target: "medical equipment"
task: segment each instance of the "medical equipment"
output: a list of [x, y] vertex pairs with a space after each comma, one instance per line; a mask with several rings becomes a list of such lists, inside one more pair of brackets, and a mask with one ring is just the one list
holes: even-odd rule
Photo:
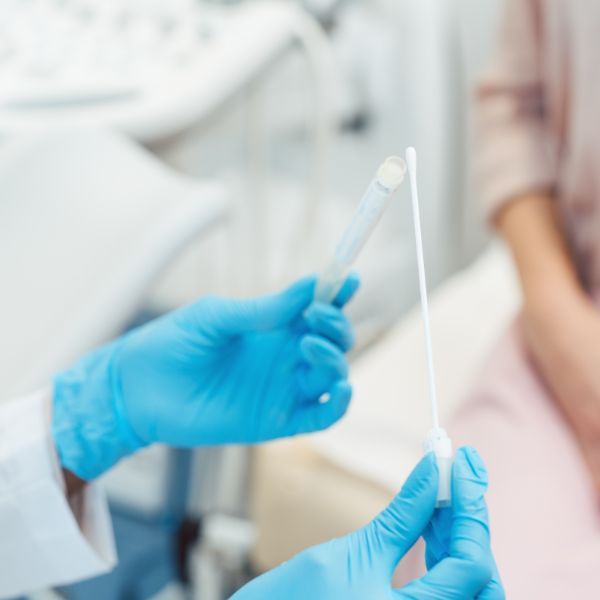
[[326, 303], [332, 302], [339, 291], [351, 267], [379, 221], [388, 204], [389, 199], [403, 181], [406, 171], [406, 163], [401, 157], [391, 156], [381, 165], [366, 191], [350, 224], [344, 233], [335, 251], [334, 257], [322, 274], [319, 279], [315, 293], [315, 300]]
[[51, 127], [66, 128], [110, 126], [147, 144], [162, 141], [213, 115], [215, 110], [263, 76], [267, 68], [291, 48], [299, 46], [309, 64], [309, 85], [317, 97], [312, 121], [318, 134], [330, 145], [330, 131], [324, 132], [324, 122], [329, 126], [329, 107], [336, 74], [325, 35], [311, 18], [294, 3], [265, 0], [221, 3], [187, 0], [1, 0], [0, 5], [0, 131], [17, 134]]
[[445, 430], [440, 427], [434, 369], [426, 281], [420, 219], [417, 178], [417, 156], [415, 148], [411, 147], [406, 150], [406, 160], [409, 174], [413, 215], [421, 305], [426, 347], [429, 389], [433, 424], [433, 428], [429, 431], [425, 443], [425, 451], [435, 453], [438, 466], [439, 476], [439, 485], [437, 501], [437, 507], [450, 506], [451, 499], [452, 443]]
[[147, 85], [171, 72], [185, 71], [198, 53], [202, 54], [208, 40], [215, 35], [221, 25], [215, 11], [199, 11], [191, 0], [180, 0], [167, 3], [105, 0], [101, 2], [90, 0], [31, 0], [27, 2], [8, 0], [0, 7], [0, 74], [3, 81], [0, 104], [12, 109], [29, 109], [130, 101], [143, 94]]

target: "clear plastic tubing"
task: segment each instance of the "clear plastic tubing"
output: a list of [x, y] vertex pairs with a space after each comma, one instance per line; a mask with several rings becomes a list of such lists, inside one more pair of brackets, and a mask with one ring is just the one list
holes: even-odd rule
[[380, 166], [375, 177], [368, 187], [349, 225], [336, 248], [333, 260], [329, 264], [319, 278], [315, 293], [315, 300], [326, 303], [331, 303], [338, 293], [352, 265], [355, 261], [372, 233], [388, 205], [390, 199], [393, 194], [403, 182], [407, 167], [403, 158], [396, 156], [391, 156]]

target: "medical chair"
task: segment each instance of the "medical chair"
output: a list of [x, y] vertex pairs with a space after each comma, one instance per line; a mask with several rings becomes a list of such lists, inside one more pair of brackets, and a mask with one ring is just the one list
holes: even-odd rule
[[[140, 146], [115, 133], [82, 129], [4, 139], [0, 149], [0, 401], [49, 383], [54, 372], [70, 364], [84, 352], [120, 333], [140, 311], [150, 287], [189, 244], [213, 235], [229, 216], [227, 188], [216, 182], [197, 181], [172, 172]], [[165, 456], [167, 481], [163, 481], [164, 503], [156, 517], [162, 528], [148, 527], [143, 532], [133, 531], [137, 525], [122, 512], [117, 515], [117, 542], [121, 520], [130, 539], [152, 531], [154, 538], [146, 536], [144, 543], [121, 544], [123, 565], [151, 565], [169, 563], [165, 556], [173, 550], [172, 536], [185, 516], [189, 456], [175, 453]], [[130, 571], [121, 584], [129, 593], [134, 586], [129, 576], [138, 571]], [[164, 572], [161, 581], [153, 581], [156, 592], [174, 572]], [[117, 598], [121, 595], [100, 596], [87, 593], [87, 597]], [[215, 266], [214, 252], [206, 262]], [[133, 480], [132, 486], [145, 482]]]

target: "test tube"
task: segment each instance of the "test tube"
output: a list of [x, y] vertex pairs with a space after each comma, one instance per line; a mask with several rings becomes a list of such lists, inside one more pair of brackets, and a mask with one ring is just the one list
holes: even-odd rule
[[315, 300], [326, 303], [331, 303], [338, 293], [345, 280], [352, 265], [357, 258], [380, 219], [388, 204], [389, 199], [402, 183], [406, 172], [406, 163], [401, 157], [393, 156], [387, 158], [379, 168], [374, 178], [368, 187], [349, 225], [336, 248], [333, 259], [328, 265], [319, 278], [315, 293]]

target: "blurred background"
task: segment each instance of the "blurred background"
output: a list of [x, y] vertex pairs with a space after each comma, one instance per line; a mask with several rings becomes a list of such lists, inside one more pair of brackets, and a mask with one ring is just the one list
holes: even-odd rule
[[[317, 271], [325, 264], [375, 170], [385, 157], [414, 145], [419, 151], [424, 246], [433, 306], [434, 337], [446, 412], [455, 408], [488, 346], [515, 310], [517, 292], [503, 251], [489, 245], [478, 211], [472, 176], [470, 107], [473, 83], [491, 50], [499, 1], [463, 0], [1, 0], [0, 17], [0, 398], [5, 399], [43, 384], [82, 353], [129, 328], [206, 293], [249, 295], [278, 289], [302, 273]], [[188, 452], [153, 448], [120, 465], [105, 481], [110, 497], [121, 564], [113, 574], [38, 597], [97, 598], [225, 598], [250, 577], [281, 562], [301, 548], [362, 525], [382, 507], [412, 465], [427, 427], [424, 364], [418, 317], [412, 309], [418, 296], [410, 202], [404, 185], [357, 264], [363, 285], [350, 310], [359, 337], [354, 357], [355, 410], [333, 431], [303, 440], [269, 445], [263, 449], [221, 448]], [[383, 433], [379, 418], [397, 404], [397, 416]]]

